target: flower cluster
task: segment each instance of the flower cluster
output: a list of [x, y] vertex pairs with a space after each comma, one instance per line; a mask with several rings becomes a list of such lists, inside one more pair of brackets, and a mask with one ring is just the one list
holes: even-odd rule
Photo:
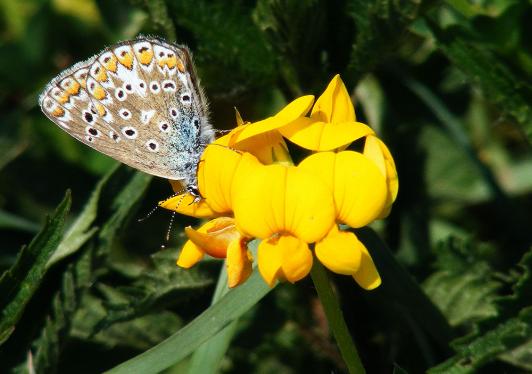
[[[238, 116], [236, 128], [206, 148], [198, 167], [198, 186], [203, 199], [195, 203], [191, 195], [180, 195], [159, 203], [162, 207], [192, 216], [212, 219], [197, 230], [187, 226], [185, 231], [189, 239], [182, 249], [177, 264], [187, 269], [202, 259], [205, 254], [226, 260], [229, 287], [234, 287], [244, 282], [251, 273], [253, 259], [247, 248], [248, 242], [256, 238], [261, 240], [257, 254], [258, 268], [265, 281], [272, 287], [277, 280], [297, 281], [309, 274], [315, 256], [324, 266], [334, 272], [352, 276], [359, 285], [366, 289], [372, 289], [380, 285], [380, 277], [366, 248], [351, 231], [343, 230], [340, 223], [357, 229], [387, 215], [398, 192], [398, 179], [393, 159], [387, 148], [370, 127], [357, 121], [351, 99], [340, 77], [336, 75], [321, 96], [314, 102], [314, 96], [303, 96], [291, 102], [276, 115], [255, 123], [244, 123]], [[313, 152], [297, 165], [293, 165], [285, 140]], [[347, 150], [350, 143], [363, 138], [361, 151]]]

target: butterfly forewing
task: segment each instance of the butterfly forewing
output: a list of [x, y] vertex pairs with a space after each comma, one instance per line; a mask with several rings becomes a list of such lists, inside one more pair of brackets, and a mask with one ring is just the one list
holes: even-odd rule
[[176, 180], [183, 179], [194, 184], [197, 163], [205, 144], [213, 141], [213, 133], [208, 121], [206, 103], [198, 84], [188, 50], [184, 47], [169, 44], [161, 40], [150, 38], [140, 38], [134, 41], [121, 43], [105, 50], [96, 56], [65, 71], [49, 83], [40, 98], [40, 105], [46, 115], [63, 129], [77, 139], [101, 152], [133, 167], [153, 175]]

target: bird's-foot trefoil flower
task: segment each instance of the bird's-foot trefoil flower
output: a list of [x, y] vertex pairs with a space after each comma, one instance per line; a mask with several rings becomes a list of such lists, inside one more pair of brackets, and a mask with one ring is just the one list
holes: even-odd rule
[[[398, 180], [394, 162], [389, 150], [369, 126], [356, 121], [353, 104], [345, 86], [339, 76], [335, 76], [324, 92], [315, 102], [313, 96], [303, 96], [291, 102], [276, 115], [255, 123], [246, 123], [237, 116], [237, 128], [207, 147], [202, 156], [198, 169], [198, 186], [202, 199], [196, 203], [184, 194], [159, 203], [162, 207], [192, 216], [213, 219], [196, 230], [189, 228], [185, 229], [188, 239], [180, 254], [177, 265], [187, 268], [195, 264], [206, 254], [213, 257], [225, 258], [229, 276], [229, 286], [233, 287], [245, 281], [251, 272], [253, 260], [247, 248], [247, 243], [254, 239], [260, 240], [257, 256], [258, 269], [268, 285], [272, 286], [278, 281], [296, 282], [307, 275], [316, 259], [333, 272], [351, 276], [364, 289], [374, 289], [380, 285], [381, 279], [368, 250], [348, 227], [359, 228], [388, 215], [398, 192]], [[311, 151], [310, 155], [296, 165], [292, 163], [286, 141]], [[355, 141], [364, 145], [357, 151], [349, 150], [349, 145]]]

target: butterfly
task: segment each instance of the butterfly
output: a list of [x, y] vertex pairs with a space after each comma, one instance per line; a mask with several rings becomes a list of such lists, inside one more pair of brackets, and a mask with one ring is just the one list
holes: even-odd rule
[[189, 193], [199, 198], [197, 183], [197, 168], [202, 152], [208, 144], [214, 141], [214, 131], [209, 122], [207, 102], [195, 70], [188, 47], [168, 43], [161, 39], [150, 37], [140, 37], [134, 40], [121, 42], [106, 49], [85, 61], [80, 62], [63, 71], [48, 84], [39, 98], [39, 103], [44, 114], [62, 129], [78, 140], [104, 154], [137, 169], [152, 175], [182, 182]]

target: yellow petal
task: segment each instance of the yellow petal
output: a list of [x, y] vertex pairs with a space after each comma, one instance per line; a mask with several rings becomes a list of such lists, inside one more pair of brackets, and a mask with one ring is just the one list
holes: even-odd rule
[[185, 232], [190, 241], [191, 241], [204, 252], [215, 258], [225, 258], [227, 253], [227, 249], [231, 242], [242, 239], [242, 236], [236, 228], [234, 219], [229, 217], [219, 217], [208, 222], [198, 230], [195, 230], [190, 227], [185, 227]]
[[292, 161], [285, 142], [281, 134], [276, 131], [272, 131], [264, 133], [246, 139], [232, 146], [237, 150], [250, 153], [257, 157], [260, 162], [266, 165], [274, 163], [282, 163], [287, 165], [292, 164]]
[[345, 86], [339, 75], [336, 75], [331, 81], [325, 91], [317, 100], [312, 110], [311, 117], [315, 120], [328, 123], [353, 122], [357, 120], [356, 119], [353, 104]]
[[330, 270], [336, 273], [346, 275], [353, 275], [360, 269], [362, 249], [363, 245], [352, 232], [344, 231], [339, 231], [335, 225], [334, 227], [324, 239], [316, 243], [315, 248], [315, 253], [320, 262]]
[[281, 235], [264, 240], [259, 244], [258, 251], [258, 264], [259, 270], [266, 283], [272, 288], [277, 280], [287, 280], [292, 283], [297, 281], [308, 275], [312, 266], [313, 258], [307, 244], [301, 240], [289, 235]]
[[381, 140], [374, 136], [367, 136], [363, 154], [375, 162], [382, 174], [385, 176], [387, 185], [387, 200], [382, 213], [379, 218], [383, 218], [387, 216], [391, 208], [392, 203], [394, 202], [397, 196], [399, 184], [398, 181], [398, 177], [393, 158], [387, 147]]
[[247, 280], [251, 274], [252, 270], [252, 263], [253, 259], [250, 252], [247, 249], [246, 243], [242, 240], [233, 240], [227, 249], [227, 255], [226, 266], [228, 278], [228, 287], [232, 288], [241, 284]]
[[283, 136], [299, 146], [314, 151], [327, 151], [339, 148], [348, 145], [359, 138], [375, 133], [372, 129], [363, 123], [357, 122], [337, 122], [329, 123], [320, 121], [310, 118], [303, 117], [294, 121], [290, 124], [278, 130]]
[[363, 288], [367, 290], [372, 290], [378, 287], [381, 283], [381, 279], [379, 274], [372, 259], [364, 245], [362, 245], [361, 250], [361, 262], [359, 270], [353, 276], [356, 282]]
[[374, 162], [358, 152], [346, 151], [337, 153], [322, 152], [311, 155], [301, 162], [299, 167], [313, 173], [333, 190], [337, 219], [355, 228], [364, 226], [376, 219], [382, 211], [386, 201], [387, 189], [385, 179]]
[[230, 146], [235, 146], [239, 143], [254, 136], [278, 129], [279, 128], [287, 125], [298, 118], [305, 115], [309, 110], [314, 100], [314, 96], [310, 95], [303, 96], [296, 99], [287, 105], [279, 112], [275, 115], [266, 119], [248, 125], [240, 126], [244, 129], [231, 138]]
[[[307, 243], [314, 242], [325, 236], [334, 222], [334, 208], [331, 191], [326, 185], [318, 180], [310, 173], [292, 166], [272, 165], [265, 166], [255, 163], [248, 163], [248, 167], [240, 167], [235, 175], [232, 193], [233, 208], [238, 227], [249, 236], [265, 239], [277, 233], [286, 232], [298, 237]], [[242, 165], [248, 156], [244, 153]]]
[[204, 152], [198, 168], [198, 185], [201, 196], [205, 199], [205, 203], [214, 211], [218, 213], [226, 213], [231, 212], [231, 196], [230, 191], [234, 174], [240, 162], [242, 155], [235, 151], [220, 145], [209, 145]]
[[193, 241], [188, 240], [183, 247], [180, 253], [176, 264], [181, 267], [186, 269], [190, 268], [202, 259], [205, 253], [192, 242]]
[[204, 199], [203, 199], [198, 202], [194, 202], [194, 196], [193, 196], [187, 192], [187, 193], [176, 196], [159, 202], [158, 205], [163, 208], [174, 211], [181, 214], [195, 217], [200, 218], [205, 218], [212, 217], [217, 215], [217, 213], [213, 211]]

